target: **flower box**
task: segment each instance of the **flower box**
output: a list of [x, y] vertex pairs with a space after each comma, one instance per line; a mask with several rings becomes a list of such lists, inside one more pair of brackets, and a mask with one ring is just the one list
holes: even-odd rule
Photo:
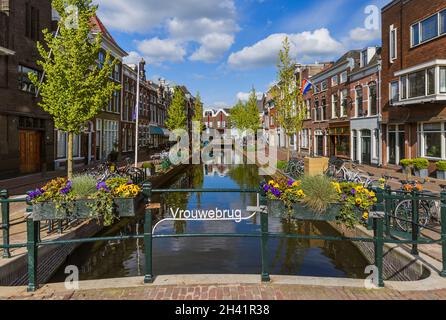
[[290, 217], [301, 220], [320, 221], [336, 221], [336, 217], [337, 218], [342, 207], [342, 205], [338, 203], [334, 203], [328, 206], [326, 212], [322, 213], [317, 213], [308, 208], [302, 203], [294, 203], [291, 211], [288, 210], [283, 202], [279, 200], [268, 200], [268, 214], [273, 217]]
[[[51, 220], [60, 220], [69, 218], [74, 219], [84, 219], [95, 218], [97, 217], [90, 206], [95, 204], [96, 200], [92, 199], [82, 199], [74, 201], [74, 207], [72, 212], [68, 215], [66, 210], [57, 210], [55, 202], [45, 202], [33, 204], [33, 214], [32, 216], [34, 221]], [[143, 209], [143, 205], [144, 203], [142, 194], [134, 198], [113, 198], [116, 216], [121, 217], [133, 217]]]

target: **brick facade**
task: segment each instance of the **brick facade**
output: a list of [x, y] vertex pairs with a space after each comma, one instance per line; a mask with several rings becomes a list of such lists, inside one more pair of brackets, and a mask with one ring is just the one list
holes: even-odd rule
[[[409, 90], [405, 91], [403, 86], [398, 84], [398, 94], [396, 103], [391, 104], [391, 83], [396, 80], [395, 87], [400, 80], [405, 82], [403, 77], [433, 67], [439, 70], [442, 66], [446, 66], [446, 33], [418, 45], [412, 46], [411, 38], [413, 25], [446, 9], [446, 4], [444, 0], [423, 1], [419, 0], [404, 1], [398, 0], [390, 3], [382, 9], [382, 34], [383, 48], [382, 57], [383, 63], [382, 78], [383, 84], [382, 88], [383, 122], [383, 154], [384, 164], [397, 164], [403, 158], [425, 157], [434, 160], [446, 157], [444, 142], [440, 142], [440, 136], [427, 136], [419, 132], [429, 128], [422, 129], [422, 123], [427, 122], [439, 127], [438, 134], [441, 130], [441, 137], [444, 137], [444, 121], [446, 121], [446, 94], [438, 94], [438, 73], [436, 77], [437, 85], [437, 95], [424, 98], [419, 97], [415, 99], [404, 96], [403, 92], [411, 94]], [[391, 29], [396, 29], [396, 57], [391, 59]], [[437, 30], [444, 27], [440, 22]]]

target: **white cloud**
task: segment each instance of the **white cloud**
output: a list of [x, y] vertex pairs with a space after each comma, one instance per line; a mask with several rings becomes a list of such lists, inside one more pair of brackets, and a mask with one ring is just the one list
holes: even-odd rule
[[[239, 100], [243, 102], [247, 102], [248, 101], [251, 94], [251, 92], [240, 92], [236, 94], [237, 101]], [[263, 93], [261, 92], [256, 92], [257, 98], [260, 99], [263, 97]]]
[[350, 31], [349, 36], [351, 40], [360, 42], [364, 42], [376, 40], [380, 38], [381, 36], [380, 30], [368, 29], [359, 27]]
[[166, 39], [152, 38], [138, 42], [137, 48], [142, 54], [146, 60], [149, 64], [158, 64], [163, 62], [168, 61], [176, 62], [183, 61], [186, 54], [186, 50], [182, 46], [182, 45], [174, 40]]
[[332, 37], [328, 29], [324, 28], [310, 31], [294, 34], [273, 34], [249, 47], [246, 47], [239, 51], [231, 54], [228, 60], [229, 66], [240, 69], [244, 69], [274, 65], [277, 60], [278, 54], [282, 47], [282, 43], [286, 36], [289, 38], [291, 49], [291, 55], [295, 58], [302, 62], [312, 62], [325, 59], [329, 57], [334, 57], [341, 53], [344, 49], [343, 45]]
[[138, 52], [134, 51], [130, 51], [129, 53], [128, 51], [128, 56], [123, 59], [125, 64], [138, 64], [141, 60], [142, 57], [141, 56]]
[[[138, 33], [142, 34], [154, 31], [167, 31], [166, 41], [171, 45], [174, 41], [177, 46], [185, 50], [190, 42], [198, 43], [199, 47], [196, 51], [191, 53], [190, 59], [196, 61], [215, 62], [221, 58], [234, 42], [234, 35], [239, 29], [236, 20], [236, 9], [234, 0], [177, 0], [173, 1], [145, 0], [133, 0], [130, 5], [128, 1], [116, 0], [95, 0], [100, 6], [100, 16], [107, 27], [113, 30], [130, 33]], [[174, 60], [164, 59], [164, 61], [178, 61], [178, 55], [185, 56], [182, 51], [177, 55], [173, 56]], [[209, 42], [217, 39], [220, 43]], [[151, 60], [149, 55], [147, 61]]]

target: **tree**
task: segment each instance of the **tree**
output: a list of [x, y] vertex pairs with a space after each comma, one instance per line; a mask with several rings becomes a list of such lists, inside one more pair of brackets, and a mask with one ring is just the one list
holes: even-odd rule
[[193, 121], [199, 122], [200, 124], [201, 131], [203, 131], [206, 129], [205, 125], [203, 121], [203, 104], [201, 100], [201, 96], [200, 96], [199, 92], [197, 92], [195, 100], [194, 110], [194, 114]]
[[232, 108], [230, 109], [229, 114], [229, 120], [228, 120], [231, 127], [231, 128], [238, 129], [239, 133], [244, 132], [247, 128], [247, 123], [245, 105], [239, 100], [236, 105]]
[[[278, 72], [277, 83], [271, 90], [276, 109], [275, 118], [276, 122], [282, 127], [287, 137], [289, 137], [301, 131], [303, 122], [305, 118], [306, 114], [303, 97], [300, 89], [297, 84], [295, 74], [295, 68], [296, 64], [290, 56], [290, 44], [288, 38], [286, 37], [283, 42], [283, 47], [279, 54], [279, 57], [277, 65]], [[290, 154], [289, 139], [287, 139], [288, 159], [290, 159]]]
[[[110, 53], [106, 52], [105, 62], [99, 66], [98, 59], [101, 48], [101, 35], [97, 34], [92, 40], [90, 30], [92, 18], [96, 15], [97, 6], [93, 6], [90, 0], [53, 0], [52, 5], [61, 18], [58, 24], [59, 32], [56, 38], [48, 29], [43, 30], [44, 44], [37, 43], [37, 47], [42, 60], [37, 62], [46, 74], [42, 83], [37, 75], [30, 73], [29, 77], [33, 84], [38, 88], [41, 98], [40, 106], [53, 117], [55, 126], [59, 130], [68, 133], [67, 178], [72, 179], [73, 159], [73, 138], [75, 134], [80, 134], [86, 122], [92, 119], [104, 109], [116, 90], [120, 90], [120, 86], [108, 80], [117, 62], [111, 60]], [[77, 16], [73, 17], [73, 13], [65, 10], [67, 5], [77, 9]]]
[[258, 129], [260, 129], [262, 124], [260, 118], [259, 114], [257, 94], [255, 89], [253, 88], [250, 95], [249, 99], [245, 106], [246, 129], [251, 130], [256, 135]]
[[167, 119], [165, 123], [166, 128], [172, 131], [179, 129], [187, 130], [187, 119], [185, 111], [186, 105], [185, 97], [183, 92], [180, 87], [175, 87], [174, 92], [173, 98], [171, 104], [168, 109], [168, 115]]

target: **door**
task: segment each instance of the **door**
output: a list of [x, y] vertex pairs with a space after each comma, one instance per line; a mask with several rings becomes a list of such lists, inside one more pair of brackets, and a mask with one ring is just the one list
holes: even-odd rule
[[323, 156], [323, 136], [317, 136], [317, 155], [319, 156]]
[[365, 164], [370, 164], [371, 162], [371, 137], [364, 137], [363, 136], [361, 145], [362, 151], [362, 163]]
[[20, 164], [20, 172], [24, 174], [39, 172], [41, 168], [41, 132], [37, 131], [27, 130], [19, 130], [19, 142]]
[[396, 164], [397, 156], [397, 149], [396, 132], [389, 132], [389, 163], [392, 164]]

